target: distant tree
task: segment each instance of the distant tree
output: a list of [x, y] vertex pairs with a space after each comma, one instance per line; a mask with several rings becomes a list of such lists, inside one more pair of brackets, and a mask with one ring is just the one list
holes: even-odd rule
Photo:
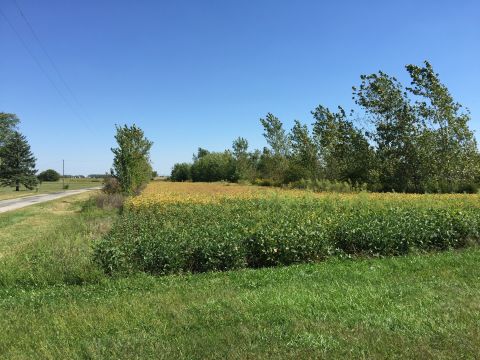
[[175, 163], [173, 167], [171, 172], [170, 179], [173, 181], [186, 181], [191, 180], [191, 166], [193, 165], [186, 163]]
[[7, 186], [15, 186], [16, 191], [20, 191], [20, 185], [24, 185], [27, 189], [33, 189], [37, 184], [35, 164], [36, 160], [31, 151], [30, 146], [24, 136], [15, 130], [12, 135], [7, 138], [4, 144], [0, 149], [0, 158], [2, 159], [2, 163], [0, 163], [0, 184]]
[[243, 180], [247, 179], [251, 179], [254, 175], [254, 165], [251, 160], [252, 160], [248, 151], [248, 142], [245, 138], [239, 137], [234, 140], [232, 146], [233, 154], [236, 164], [236, 177]]
[[193, 160], [194, 162], [201, 158], [202, 157], [209, 154], [210, 152], [207, 150], [200, 147], [199, 147], [196, 154], [193, 155]]
[[359, 129], [354, 126], [352, 122], [347, 119], [347, 115], [343, 108], [339, 107], [339, 111], [335, 113], [322, 106], [318, 106], [312, 113], [315, 120], [313, 127], [315, 138], [319, 148], [320, 159], [323, 169], [324, 177], [329, 180], [338, 181], [347, 181], [353, 184], [361, 184], [369, 182], [374, 165], [374, 153], [366, 138]]
[[150, 150], [153, 143], [146, 138], [143, 131], [135, 125], [129, 126], [126, 125], [122, 126], [116, 126], [116, 133], [115, 138], [119, 147], [111, 149], [114, 155], [112, 174], [120, 183], [123, 193], [128, 194], [132, 194], [136, 192], [151, 179], [152, 171], [150, 160]]
[[202, 182], [225, 181], [236, 181], [237, 179], [236, 174], [235, 161], [233, 156], [230, 151], [226, 151], [222, 152], [211, 152], [197, 159], [191, 166], [191, 176], [193, 181], [197, 182], [202, 181]]
[[264, 174], [264, 175], [277, 181], [284, 181], [285, 173], [288, 166], [288, 161], [287, 157], [290, 155], [291, 147], [290, 139], [283, 127], [283, 123], [276, 117], [272, 114], [268, 113], [265, 119], [259, 119], [264, 129], [264, 133], [263, 134], [270, 148], [269, 152], [264, 150], [263, 154], [262, 165], [264, 171], [268, 170], [268, 174]]
[[297, 174], [298, 180], [302, 178], [313, 179], [317, 179], [320, 175], [320, 165], [318, 159], [319, 150], [318, 145], [311, 136], [309, 130], [306, 125], [302, 124], [296, 119], [290, 134], [290, 140], [292, 152], [291, 153], [291, 162], [295, 164], [290, 164], [289, 169], [289, 180], [294, 180], [291, 176]]
[[274, 156], [285, 157], [289, 154], [290, 148], [290, 140], [287, 134], [284, 129], [281, 121], [271, 113], [268, 113], [265, 119], [259, 119], [264, 129], [264, 133], [263, 134], [268, 144], [271, 148]]
[[156, 179], [154, 178], [158, 177], [158, 172], [156, 171], [152, 171], [152, 176], [151, 174], [152, 179]]
[[56, 171], [52, 169], [48, 169], [40, 173], [37, 177], [41, 182], [45, 181], [49, 182], [50, 181], [52, 182], [60, 180], [60, 174]]

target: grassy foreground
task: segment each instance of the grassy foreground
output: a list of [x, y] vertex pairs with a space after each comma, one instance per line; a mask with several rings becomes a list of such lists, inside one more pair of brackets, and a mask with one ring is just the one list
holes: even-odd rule
[[273, 268], [192, 275], [156, 277], [145, 275], [116, 279], [106, 277], [91, 260], [91, 243], [109, 229], [114, 213], [83, 205], [89, 195], [85, 194], [0, 215], [0, 329], [0, 354], [5, 358], [270, 358], [475, 358], [480, 353], [480, 250], [476, 248], [430, 255], [349, 261], [333, 259], [322, 263]]
[[[0, 200], [3, 200], [33, 195], [63, 191], [63, 184], [61, 180], [54, 182], [44, 182], [38, 185], [38, 189], [30, 190], [23, 187], [20, 188], [20, 191], [16, 192], [15, 188], [7, 187], [0, 187]], [[65, 179], [65, 185], [68, 185], [68, 190], [74, 190], [93, 187], [97, 187], [102, 185], [102, 179]]]

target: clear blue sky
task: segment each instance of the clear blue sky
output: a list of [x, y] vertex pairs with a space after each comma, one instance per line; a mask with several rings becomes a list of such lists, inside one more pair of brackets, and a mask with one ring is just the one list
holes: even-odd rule
[[0, 8], [17, 30], [60, 90], [76, 110], [69, 108], [0, 15], [0, 111], [16, 113], [22, 120], [21, 131], [26, 134], [38, 159], [37, 167], [61, 169], [61, 159], [66, 159], [66, 173], [102, 173], [110, 168], [112, 160], [110, 149], [114, 144], [114, 124], [137, 123], [155, 143], [152, 153], [153, 167], [166, 175], [174, 162], [189, 161], [199, 145], [217, 151], [229, 147], [236, 136], [248, 138], [252, 147], [264, 147], [259, 118], [270, 112], [276, 114], [289, 128], [295, 118], [311, 124], [310, 111], [318, 105], [352, 107], [351, 86], [359, 83], [359, 75], [381, 70], [405, 80], [404, 65], [429, 60], [458, 101], [471, 109], [473, 129], [480, 130], [480, 4], [479, 0], [455, 1], [289, 1], [177, 0], [173, 1], [91, 0], [74, 1], [56, 0], [16, 0], [81, 105], [80, 109], [55, 72], [11, 0], [0, 0]]

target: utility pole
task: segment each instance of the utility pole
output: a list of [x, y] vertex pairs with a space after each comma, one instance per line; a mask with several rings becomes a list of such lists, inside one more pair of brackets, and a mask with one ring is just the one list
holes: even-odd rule
[[65, 190], [65, 186], [64, 182], [65, 180], [64, 165], [64, 160], [62, 160], [62, 175], [63, 173], [62, 180], [62, 189]]

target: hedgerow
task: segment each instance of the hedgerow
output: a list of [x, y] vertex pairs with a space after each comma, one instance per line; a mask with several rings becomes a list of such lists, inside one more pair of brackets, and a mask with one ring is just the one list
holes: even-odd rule
[[439, 250], [464, 247], [478, 242], [480, 238], [480, 207], [476, 202], [459, 197], [414, 196], [362, 197], [362, 195], [316, 197], [305, 192], [304, 196], [280, 196], [273, 194], [267, 196], [238, 198], [232, 197], [221, 198], [214, 201], [172, 201], [146, 202], [138, 201], [126, 206], [124, 212], [109, 234], [95, 246], [95, 257], [107, 273], [129, 273], [139, 271], [154, 274], [164, 274], [190, 272], [223, 271], [240, 268], [274, 266], [317, 261], [336, 255], [386, 256], [407, 254], [411, 252]]

